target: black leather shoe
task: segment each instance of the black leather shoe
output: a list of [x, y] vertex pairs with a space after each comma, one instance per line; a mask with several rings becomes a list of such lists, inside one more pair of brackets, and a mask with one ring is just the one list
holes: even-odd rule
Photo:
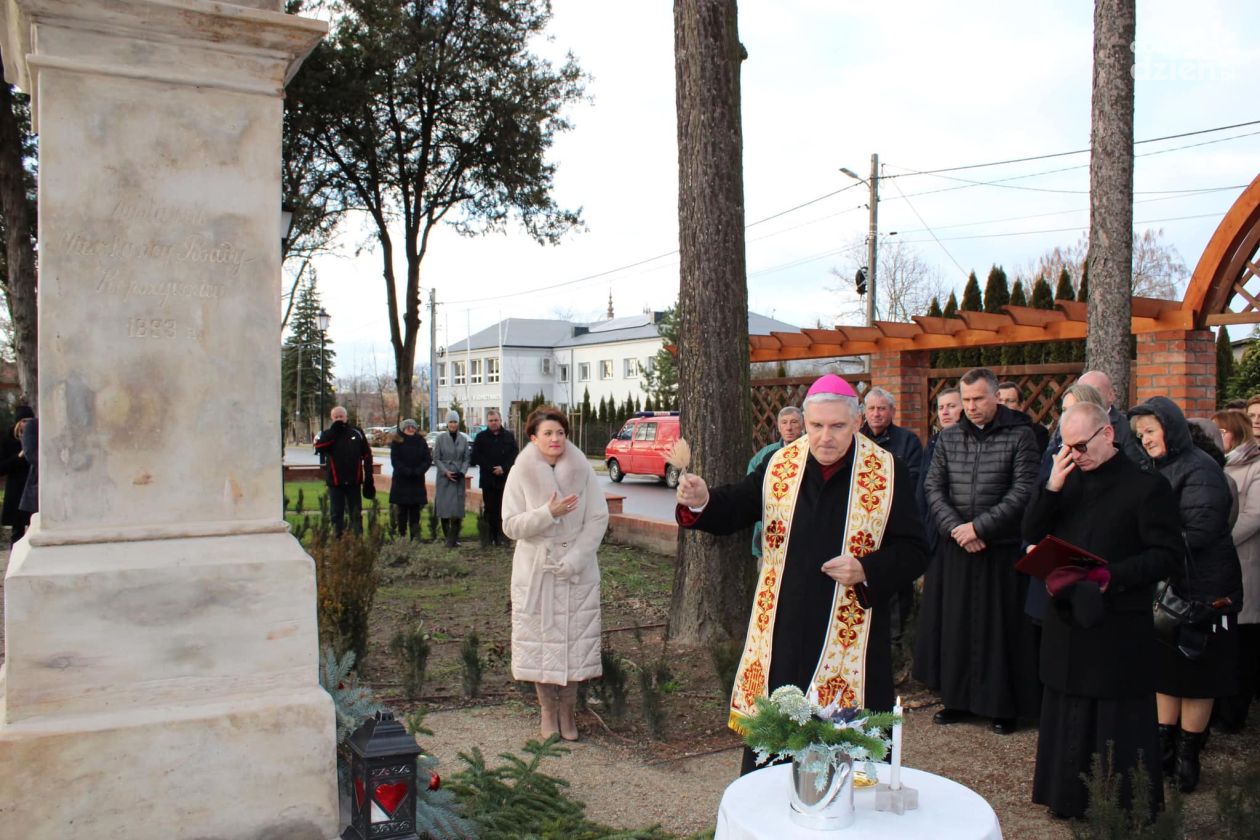
[[963, 721], [970, 717], [970, 714], [964, 710], [944, 708], [933, 715], [933, 723], [940, 725], [948, 725]]
[[1018, 728], [1016, 719], [993, 719], [992, 730], [995, 734], [1002, 735], [1007, 735], [1014, 734]]

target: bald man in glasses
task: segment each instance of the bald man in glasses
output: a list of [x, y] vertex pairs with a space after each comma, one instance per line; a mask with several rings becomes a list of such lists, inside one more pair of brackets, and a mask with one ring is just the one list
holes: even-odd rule
[[1111, 771], [1122, 780], [1121, 803], [1130, 808], [1133, 795], [1130, 776], [1140, 757], [1150, 780], [1149, 800], [1156, 809], [1162, 801], [1161, 756], [1155, 704], [1156, 643], [1151, 608], [1155, 583], [1176, 571], [1182, 548], [1178, 509], [1170, 487], [1160, 476], [1145, 473], [1118, 449], [1107, 411], [1091, 402], [1079, 402], [1064, 411], [1060, 425], [1062, 442], [1047, 480], [1037, 488], [1022, 520], [1023, 537], [1032, 545], [1050, 533], [1107, 561], [1106, 567], [1058, 569], [1047, 581], [1033, 580], [1032, 586], [1043, 586], [1051, 597], [1043, 617], [1040, 662], [1043, 691], [1033, 801], [1048, 806], [1054, 817], [1083, 818], [1089, 801], [1082, 775], [1090, 773], [1093, 755], [1111, 748]]

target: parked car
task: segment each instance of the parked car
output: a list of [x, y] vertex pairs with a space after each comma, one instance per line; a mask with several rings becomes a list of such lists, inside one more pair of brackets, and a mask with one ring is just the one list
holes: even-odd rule
[[636, 414], [629, 419], [620, 431], [606, 446], [604, 457], [610, 479], [620, 483], [626, 474], [658, 476], [671, 488], [677, 487], [680, 470], [665, 463], [665, 455], [680, 435], [680, 420], [678, 412], [644, 412]]

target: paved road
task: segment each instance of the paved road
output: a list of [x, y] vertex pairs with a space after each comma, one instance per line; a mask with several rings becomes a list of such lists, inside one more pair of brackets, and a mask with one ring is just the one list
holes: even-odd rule
[[[628, 476], [620, 484], [611, 482], [602, 472], [599, 476], [601, 486], [605, 492], [624, 496], [623, 510], [627, 513], [673, 522], [675, 502], [674, 492], [657, 479], [644, 476]], [[292, 465], [317, 464], [318, 459], [311, 446], [291, 446], [285, 448], [284, 463]], [[382, 465], [382, 475], [392, 475], [392, 470], [388, 455], [377, 449], [376, 462]], [[475, 466], [469, 473], [476, 476], [479, 470]], [[430, 481], [435, 477], [435, 469], [429, 472]], [[473, 486], [477, 486], [478, 480], [474, 477]]]

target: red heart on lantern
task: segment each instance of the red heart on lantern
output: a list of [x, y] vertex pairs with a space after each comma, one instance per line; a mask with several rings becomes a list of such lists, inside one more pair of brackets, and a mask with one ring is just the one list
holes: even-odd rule
[[441, 786], [441, 778], [439, 774], [435, 772], [431, 772], [428, 788], [431, 791], [437, 791]]
[[362, 780], [355, 778], [354, 784], [356, 803], [359, 808], [362, 808], [365, 795], [365, 787]]
[[408, 786], [404, 781], [387, 785], [383, 784], [376, 787], [374, 797], [377, 803], [392, 817], [396, 809], [406, 796]]

